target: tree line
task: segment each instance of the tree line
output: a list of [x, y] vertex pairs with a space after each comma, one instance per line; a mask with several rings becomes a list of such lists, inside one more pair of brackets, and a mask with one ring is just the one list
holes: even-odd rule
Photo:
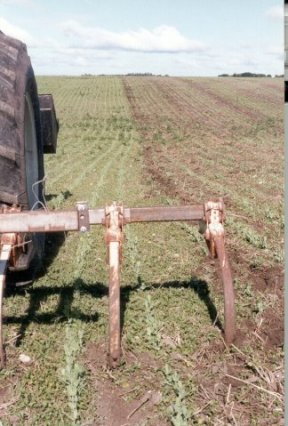
[[[219, 77], [265, 77], [272, 78], [272, 76], [271, 74], [253, 73], [249, 72], [245, 72], [243, 73], [235, 73], [230, 75], [228, 74], [223, 74], [217, 76]], [[276, 75], [273, 77], [278, 78], [282, 78], [285, 76], [282, 74], [280, 75]]]

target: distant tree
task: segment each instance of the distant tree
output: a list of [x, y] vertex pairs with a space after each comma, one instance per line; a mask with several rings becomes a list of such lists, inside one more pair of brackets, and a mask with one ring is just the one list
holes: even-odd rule
[[217, 77], [239, 77], [250, 78], [254, 77], [259, 78], [267, 77], [270, 78], [272, 77], [271, 74], [266, 74], [268, 75], [261, 73], [254, 73], [248, 72], [245, 72], [241, 73], [235, 73], [231, 75], [226, 74], [222, 74]]
[[139, 76], [144, 77], [142, 76], [146, 77], [148, 76], [150, 77], [154, 75], [151, 73], [145, 72], [147, 73], [129, 73], [125, 75], [130, 76]]
[[240, 77], [255, 77], [255, 74], [254, 74], [250, 72], [245, 72], [237, 75]]

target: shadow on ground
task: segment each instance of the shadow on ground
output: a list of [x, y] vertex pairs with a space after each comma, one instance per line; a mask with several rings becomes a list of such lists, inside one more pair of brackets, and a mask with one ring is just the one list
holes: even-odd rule
[[[5, 319], [6, 324], [19, 324], [18, 338], [15, 345], [19, 347], [25, 336], [26, 330], [31, 323], [44, 324], [53, 324], [56, 322], [65, 322], [70, 318], [74, 317], [84, 322], [97, 322], [100, 316], [96, 313], [92, 315], [81, 311], [76, 307], [72, 308], [75, 292], [79, 290], [80, 294], [89, 294], [94, 298], [101, 298], [108, 295], [108, 287], [101, 282], [97, 282], [93, 284], [87, 284], [80, 279], [76, 279], [73, 283], [64, 287], [58, 287], [58, 286], [30, 288], [23, 293], [23, 297], [28, 294], [30, 298], [29, 303], [29, 307], [24, 315], [16, 316], [7, 316]], [[207, 282], [194, 277], [186, 281], [170, 281], [162, 283], [153, 283], [145, 287], [142, 291], [146, 292], [158, 288], [185, 288], [194, 291], [205, 305], [211, 319], [211, 323], [215, 325], [223, 332], [223, 328], [221, 323], [218, 318], [217, 310], [211, 298]], [[121, 288], [121, 330], [125, 322], [125, 312], [131, 296], [134, 292], [141, 290], [142, 284], [141, 276], [135, 286], [131, 284]], [[48, 297], [54, 295], [59, 295], [57, 307], [53, 311], [42, 313], [39, 312], [41, 305]]]

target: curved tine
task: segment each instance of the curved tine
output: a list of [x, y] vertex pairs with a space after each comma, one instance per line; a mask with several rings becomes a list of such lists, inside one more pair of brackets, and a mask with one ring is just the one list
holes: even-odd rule
[[4, 244], [2, 247], [0, 254], [0, 368], [4, 368], [6, 360], [3, 337], [3, 300], [6, 278], [6, 272], [12, 248], [12, 245], [8, 244]]
[[232, 274], [227, 254], [225, 248], [224, 240], [224, 236], [217, 236], [214, 238], [216, 250], [219, 261], [223, 285], [224, 295], [224, 320], [225, 318], [224, 327], [225, 340], [228, 346], [233, 342], [235, 335], [235, 300]]

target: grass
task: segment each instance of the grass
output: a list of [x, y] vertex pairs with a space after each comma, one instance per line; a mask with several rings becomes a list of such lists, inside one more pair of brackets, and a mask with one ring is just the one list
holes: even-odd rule
[[[131, 206], [173, 205], [206, 201], [207, 194], [227, 195], [227, 242], [233, 265], [237, 298], [238, 331], [246, 343], [229, 350], [223, 344], [220, 328], [223, 321], [223, 298], [221, 286], [213, 262], [206, 257], [206, 247], [198, 228], [188, 224], [142, 224], [125, 226], [124, 256], [121, 274], [123, 364], [113, 372], [106, 370], [96, 349], [107, 341], [108, 307], [106, 252], [103, 228], [94, 226], [89, 234], [48, 235], [43, 272], [29, 290], [13, 294], [5, 299], [6, 333], [8, 365], [0, 374], [1, 389], [5, 389], [3, 403], [14, 402], [0, 412], [2, 424], [47, 425], [104, 424], [99, 416], [101, 401], [101, 385], [112, 388], [111, 395], [122, 395], [127, 404], [141, 398], [146, 391], [160, 391], [162, 396], [160, 403], [150, 408], [148, 417], [144, 418], [145, 407], [139, 409], [145, 423], [151, 426], [164, 422], [179, 426], [194, 424], [237, 424], [260, 424], [264, 417], [273, 423], [283, 418], [283, 401], [274, 395], [282, 394], [283, 374], [283, 350], [281, 346], [266, 347], [265, 340], [269, 332], [271, 311], [281, 314], [281, 292], [256, 289], [268, 276], [269, 268], [281, 268], [283, 223], [281, 199], [268, 192], [281, 187], [281, 165], [268, 180], [262, 168], [263, 155], [274, 145], [271, 161], [271, 169], [280, 151], [279, 113], [272, 102], [269, 110], [263, 99], [279, 92], [267, 87], [258, 100], [245, 93], [254, 89], [252, 82], [242, 83], [227, 79], [229, 90], [217, 80], [191, 79], [122, 79], [118, 77], [42, 77], [37, 80], [40, 93], [53, 93], [60, 127], [57, 155], [45, 157], [49, 209], [74, 208], [76, 201], [87, 200], [92, 207], [101, 207], [115, 200]], [[230, 101], [234, 92], [239, 94], [241, 108], [236, 109], [231, 126], [226, 114], [230, 107], [215, 108], [217, 96], [224, 96]], [[258, 145], [262, 147], [257, 164], [257, 179], [249, 180], [249, 159]], [[265, 117], [256, 124], [244, 119], [242, 114], [253, 105]], [[234, 179], [235, 163], [233, 152], [240, 152], [244, 144], [249, 152], [243, 152], [243, 166]], [[32, 357], [32, 364], [26, 367], [17, 360], [21, 352]], [[96, 348], [93, 360], [87, 361], [89, 344]], [[202, 118], [203, 103], [208, 108], [204, 124]], [[127, 96], [127, 84], [138, 102]], [[228, 130], [232, 140], [218, 136]], [[218, 150], [207, 149], [209, 139]], [[202, 98], [194, 86], [203, 88]], [[241, 379], [237, 384], [228, 375]], [[223, 119], [222, 128], [215, 125]], [[262, 204], [268, 196], [271, 202]]]

